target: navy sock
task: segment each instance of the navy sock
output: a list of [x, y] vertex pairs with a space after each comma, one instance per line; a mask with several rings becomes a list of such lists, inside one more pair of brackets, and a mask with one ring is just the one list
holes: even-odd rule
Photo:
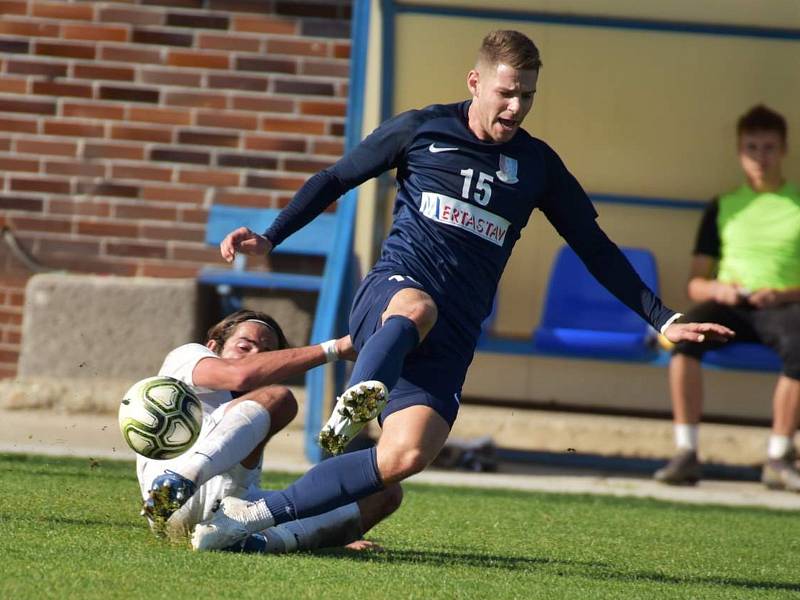
[[374, 333], [367, 341], [359, 353], [351, 376], [349, 385], [353, 385], [362, 381], [375, 380], [382, 382], [390, 390], [396, 385], [401, 373], [405, 356], [419, 344], [419, 334], [413, 321], [403, 316], [395, 315], [388, 318], [379, 330]]
[[376, 449], [372, 447], [367, 449], [340, 455], [321, 462], [285, 489], [281, 491], [270, 492], [265, 499], [268, 508], [274, 517], [276, 525], [289, 521], [319, 514], [358, 500], [384, 488], [377, 469]]

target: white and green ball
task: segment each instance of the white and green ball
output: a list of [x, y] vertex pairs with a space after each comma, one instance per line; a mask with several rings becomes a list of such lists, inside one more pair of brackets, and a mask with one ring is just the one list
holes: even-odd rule
[[199, 435], [202, 424], [202, 405], [198, 398], [186, 384], [169, 376], [157, 376], [147, 378], [137, 382], [126, 392], [120, 404], [119, 423], [122, 436], [134, 451], [147, 458], [163, 460], [179, 456], [193, 445]]

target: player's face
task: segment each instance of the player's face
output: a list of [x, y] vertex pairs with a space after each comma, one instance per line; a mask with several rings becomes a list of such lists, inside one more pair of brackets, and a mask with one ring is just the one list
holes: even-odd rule
[[766, 184], [779, 184], [782, 179], [782, 162], [786, 152], [785, 144], [779, 132], [775, 131], [764, 130], [764, 131], [743, 132], [739, 137], [738, 151], [741, 167], [749, 182], [755, 187], [760, 187]]
[[513, 138], [532, 106], [538, 77], [538, 70], [517, 70], [503, 63], [496, 65], [479, 65], [468, 74], [468, 86], [473, 96], [473, 101], [470, 108], [469, 123], [470, 128], [479, 139], [499, 143], [507, 142]]
[[242, 358], [252, 354], [277, 349], [279, 345], [278, 338], [273, 330], [259, 323], [247, 321], [237, 326], [230, 337], [226, 340], [220, 353], [220, 357], [224, 359], [233, 359]]

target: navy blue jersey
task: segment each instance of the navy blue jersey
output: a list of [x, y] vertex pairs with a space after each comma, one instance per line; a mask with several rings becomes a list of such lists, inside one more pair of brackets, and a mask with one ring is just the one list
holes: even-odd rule
[[392, 168], [397, 168], [397, 191], [393, 225], [383, 245], [376, 269], [409, 275], [422, 284], [438, 305], [440, 316], [455, 322], [471, 340], [477, 339], [483, 319], [489, 314], [500, 276], [516, 243], [534, 208], [539, 208], [602, 284], [657, 329], [673, 315], [645, 285], [616, 246], [607, 237], [596, 223], [597, 214], [586, 194], [549, 145], [520, 129], [508, 143], [481, 142], [469, 129], [467, 117], [470, 101], [405, 112], [385, 122], [336, 164], [310, 179], [265, 234], [276, 245], [316, 216], [345, 191]]

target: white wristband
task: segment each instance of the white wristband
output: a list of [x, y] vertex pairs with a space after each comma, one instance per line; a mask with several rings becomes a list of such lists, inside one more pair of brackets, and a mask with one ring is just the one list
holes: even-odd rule
[[339, 359], [339, 355], [336, 346], [336, 339], [332, 339], [327, 341], [320, 343], [320, 345], [324, 351], [327, 363], [333, 362]]
[[676, 313], [661, 327], [660, 332], [663, 336], [665, 333], [666, 329], [678, 319], [684, 315], [681, 313]]

